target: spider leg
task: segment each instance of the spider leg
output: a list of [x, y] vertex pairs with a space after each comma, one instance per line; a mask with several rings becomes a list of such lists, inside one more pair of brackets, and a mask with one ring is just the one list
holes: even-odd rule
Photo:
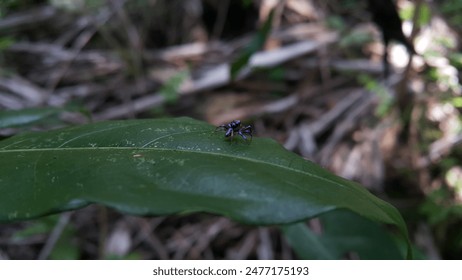
[[216, 126], [215, 132], [225, 130], [227, 129], [226, 125], [221, 125], [217, 127]]
[[233, 128], [228, 128], [226, 134], [225, 132], [225, 137], [231, 137], [231, 139], [232, 139], [234, 135], [234, 131]]
[[245, 134], [249, 136], [250, 136], [250, 141], [252, 141], [253, 137], [252, 132], [253, 134], [253, 129], [251, 125], [247, 125], [249, 126], [246, 126], [241, 129], [243, 134]]
[[[252, 141], [253, 137], [252, 132], [252, 127], [250, 126], [246, 126], [248, 127], [244, 127], [239, 130], [238, 133], [243, 139], [247, 141], [247, 140]], [[247, 138], [250, 137], [250, 140]]]
[[247, 140], [247, 137], [243, 134], [245, 134], [245, 130], [244, 132], [241, 130], [239, 130], [238, 133], [244, 140]]

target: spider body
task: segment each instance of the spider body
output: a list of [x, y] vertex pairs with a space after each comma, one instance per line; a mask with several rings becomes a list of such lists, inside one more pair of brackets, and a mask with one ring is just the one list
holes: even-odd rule
[[236, 134], [237, 134], [243, 138], [244, 140], [248, 140], [249, 136], [251, 141], [253, 132], [253, 127], [250, 125], [244, 126], [241, 122], [240, 120], [233, 120], [233, 121], [227, 124], [221, 125], [216, 128], [216, 130], [222, 130], [226, 131], [225, 133], [225, 137], [230, 139], [232, 140]]

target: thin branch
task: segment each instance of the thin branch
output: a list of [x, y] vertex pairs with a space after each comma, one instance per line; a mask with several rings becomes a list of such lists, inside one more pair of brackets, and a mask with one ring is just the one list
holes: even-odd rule
[[46, 241], [44, 246], [42, 248], [37, 258], [37, 259], [42, 260], [44, 260], [48, 258], [62, 234], [69, 221], [72, 214], [71, 212], [67, 212], [62, 214], [61, 214], [57, 223]]

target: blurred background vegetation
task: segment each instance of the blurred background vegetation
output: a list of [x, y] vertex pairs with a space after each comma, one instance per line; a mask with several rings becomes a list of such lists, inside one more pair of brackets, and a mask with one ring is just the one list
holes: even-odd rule
[[[389, 60], [393, 68], [392, 74], [384, 78], [382, 63], [383, 46], [379, 31], [372, 21], [365, 1], [357, 0], [221, 0], [74, 0], [6, 0], [0, 2], [0, 140], [25, 131], [37, 131], [101, 120], [174, 116], [189, 116], [218, 125], [237, 119], [254, 125], [257, 136], [276, 139], [288, 149], [322, 165], [337, 174], [359, 182], [375, 194], [396, 206], [404, 216], [419, 257], [430, 259], [462, 259], [462, 100], [460, 80], [462, 65], [462, 0], [428, 1], [396, 1], [405, 34], [413, 41], [417, 53], [409, 63], [409, 56], [402, 45], [394, 43], [389, 48]], [[276, 228], [254, 228], [236, 224], [224, 218], [203, 214], [148, 218], [124, 216], [100, 206], [92, 206], [74, 212], [33, 221], [0, 226], [0, 259], [70, 258], [199, 259], [226, 258], [237, 259], [289, 259], [301, 257], [295, 254]], [[323, 219], [315, 220], [309, 223], [322, 235]], [[341, 257], [350, 259], [358, 256], [352, 253]], [[57, 239], [50, 248], [50, 235]]]

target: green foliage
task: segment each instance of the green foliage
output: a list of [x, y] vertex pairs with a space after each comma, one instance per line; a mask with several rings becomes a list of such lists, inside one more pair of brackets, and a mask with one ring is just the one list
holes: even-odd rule
[[48, 234], [52, 230], [54, 225], [58, 219], [58, 215], [51, 215], [49, 216], [43, 217], [35, 220], [29, 224], [23, 229], [15, 232], [11, 237], [11, 241], [15, 242], [19, 242], [33, 236], [37, 235]]
[[285, 74], [286, 72], [284, 68], [280, 67], [273, 67], [275, 68], [268, 69], [268, 77], [271, 81], [275, 81], [280, 82], [284, 81]]
[[13, 8], [18, 5], [21, 1], [15, 0], [3, 0], [1, 1], [0, 2], [0, 18], [4, 17], [9, 9]]
[[92, 118], [85, 109], [77, 105], [71, 105], [59, 108], [52, 107], [38, 108], [29, 108], [17, 110], [13, 110], [0, 112], [0, 129], [9, 128], [18, 128], [21, 130], [27, 130], [33, 127], [39, 127], [43, 129], [49, 127], [63, 126], [66, 123], [60, 119], [60, 115], [65, 112], [71, 112], [78, 113], [86, 117], [90, 120]]
[[419, 26], [422, 27], [422, 26], [430, 24], [431, 18], [431, 12], [430, 7], [426, 4], [424, 3], [421, 8], [420, 15], [418, 22]]
[[75, 260], [80, 258], [80, 250], [78, 244], [75, 242], [76, 232], [72, 225], [67, 225], [64, 230], [57, 242], [53, 248], [52, 252], [50, 254], [49, 259], [58, 260]]
[[455, 158], [449, 158], [442, 161], [440, 167], [446, 169], [444, 172], [444, 182], [430, 193], [422, 204], [419, 209], [425, 220], [431, 227], [435, 242], [440, 249], [444, 258], [459, 258], [462, 247], [462, 235], [460, 228], [462, 217], [462, 204], [460, 203], [462, 195], [462, 168], [460, 164], [460, 155]]
[[252, 0], [241, 0], [243, 5], [246, 7], [250, 6], [251, 4], [252, 6]]
[[458, 53], [450, 53], [448, 57], [450, 61], [451, 65], [452, 65], [458, 69], [458, 70], [462, 70], [462, 53], [456, 52]]
[[235, 79], [239, 73], [247, 64], [252, 55], [261, 49], [262, 49], [270, 33], [272, 25], [274, 14], [274, 8], [270, 13], [264, 24], [255, 36], [250, 43], [243, 51], [239, 57], [232, 62], [230, 71], [231, 79]]
[[12, 45], [15, 41], [13, 38], [9, 37], [0, 37], [0, 53]]
[[448, 223], [455, 218], [462, 218], [462, 205], [454, 203], [449, 192], [443, 188], [439, 188], [434, 191], [427, 196], [426, 201], [422, 205], [420, 209], [421, 213], [425, 215], [429, 223], [433, 225], [444, 223]]
[[[58, 260], [67, 259], [79, 259], [80, 253], [78, 246], [73, 241], [76, 233], [72, 225], [67, 225], [64, 229], [61, 235], [50, 254], [49, 259], [54, 259]], [[11, 238], [11, 242], [20, 242], [29, 238], [40, 235], [46, 235], [50, 234], [58, 222], [60, 216], [56, 215], [52, 215], [44, 217], [35, 220], [28, 223], [25, 228], [14, 233], [14, 234]]]
[[369, 76], [364, 74], [360, 74], [358, 78], [359, 83], [363, 85], [366, 89], [376, 94], [379, 98], [379, 103], [375, 111], [377, 116], [382, 117], [386, 115], [390, 110], [393, 104], [393, 97], [388, 93], [386, 89], [382, 86], [375, 80]]
[[[419, 13], [419, 18], [417, 19], [417, 23], [419, 27], [421, 27], [430, 23], [431, 17], [431, 12], [430, 8], [427, 4], [423, 3], [421, 6]], [[399, 14], [402, 20], [412, 21], [415, 13], [415, 5], [409, 5], [404, 8], [399, 10]]]
[[342, 9], [349, 11], [351, 11], [353, 9], [357, 9], [360, 4], [359, 2], [358, 4], [358, 0], [342, 0], [340, 1], [341, 3]]
[[186, 71], [181, 71], [172, 76], [162, 87], [160, 90], [161, 95], [164, 96], [165, 99], [168, 104], [172, 104], [176, 102], [178, 100], [179, 92], [180, 88], [184, 81], [188, 78], [189, 74], [189, 71], [185, 70]]
[[462, 108], [462, 97], [458, 96], [456, 97], [451, 98], [450, 103], [452, 105], [456, 108]]
[[[5, 50], [9, 47], [15, 42], [14, 38], [10, 37], [0, 37], [0, 65], [4, 64], [5, 58], [4, 50]], [[0, 75], [3, 74], [8, 71], [8, 70], [0, 68]]]
[[30, 108], [18, 110], [6, 111], [0, 112], [0, 128], [23, 127], [40, 124], [50, 123], [51, 121], [56, 122], [55, 119], [59, 113], [63, 112], [66, 109], [60, 108], [54, 108], [50, 107], [48, 108]]
[[360, 259], [403, 259], [404, 255], [401, 253], [398, 245], [386, 231], [377, 224], [349, 211], [341, 210], [337, 210], [321, 215], [319, 219], [322, 229], [322, 234], [318, 235], [312, 232], [305, 224], [301, 223], [283, 227], [283, 231], [288, 241], [300, 257], [304, 259], [340, 259], [345, 257], [348, 253], [357, 255]]
[[426, 221], [432, 228], [436, 241], [444, 254], [451, 255], [454, 257], [459, 255], [462, 249], [462, 235], [459, 230], [462, 217], [462, 206], [460, 202], [462, 197], [462, 170], [460, 156], [456, 156], [447, 158], [440, 163], [440, 168], [444, 170], [443, 173], [444, 180], [440, 186], [436, 188], [426, 197], [425, 201], [420, 208], [420, 213], [424, 216]]
[[347, 48], [363, 46], [365, 44], [372, 41], [372, 39], [371, 35], [362, 31], [354, 31], [349, 33], [348, 33], [343, 36], [340, 41], [339, 46], [342, 48]]
[[[3, 51], [13, 44], [15, 41], [15, 39], [11, 37], [7, 36], [0, 36], [0, 65], [4, 64], [4, 56]], [[15, 5], [17, 1], [11, 0], [9, 1], [0, 1], [0, 19], [5, 16], [9, 8]], [[4, 69], [0, 68], [0, 75]]]
[[223, 215], [244, 223], [260, 225], [291, 223], [307, 219], [335, 209], [347, 209], [374, 221], [396, 225], [403, 235], [407, 237], [407, 230], [400, 214], [394, 207], [372, 195], [362, 187], [350, 181], [340, 178], [288, 151], [272, 140], [254, 137], [251, 143], [237, 138], [232, 142], [225, 140], [222, 132], [214, 134], [215, 128], [205, 123], [186, 118], [172, 119], [120, 121], [105, 122], [46, 132], [20, 135], [0, 142], [0, 207], [0, 221], [16, 221], [82, 207], [90, 203], [98, 203], [112, 207], [126, 213], [140, 215], [165, 215], [184, 212], [207, 212]]
[[339, 31], [344, 31], [346, 27], [346, 25], [342, 17], [333, 15], [334, 16], [329, 16], [326, 21], [328, 27]]
[[441, 3], [441, 10], [445, 17], [448, 18], [451, 23], [456, 26], [461, 26], [462, 24], [462, 1], [460, 0], [448, 0]]

